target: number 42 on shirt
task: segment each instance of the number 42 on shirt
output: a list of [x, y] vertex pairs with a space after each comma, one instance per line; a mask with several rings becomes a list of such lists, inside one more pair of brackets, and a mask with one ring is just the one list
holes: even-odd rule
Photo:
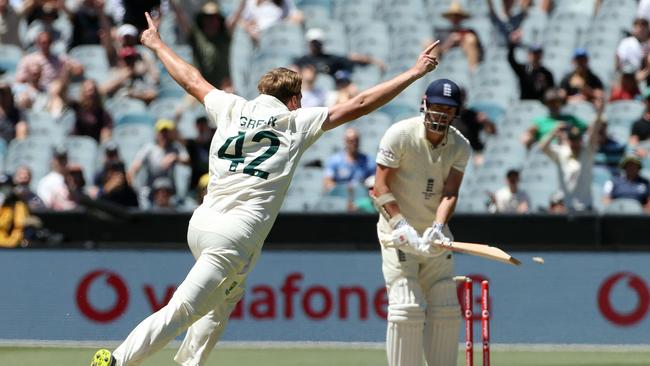
[[[280, 145], [280, 141], [277, 135], [271, 131], [258, 131], [252, 138], [252, 142], [260, 142], [264, 140], [269, 140], [270, 144], [267, 149], [244, 167], [243, 173], [253, 176], [259, 177], [263, 179], [267, 179], [270, 173], [256, 167], [273, 156], [277, 152]], [[232, 161], [228, 171], [236, 173], [239, 164], [244, 164], [243, 147], [246, 136], [246, 132], [240, 132], [235, 136], [228, 137], [218, 151], [218, 158]], [[233, 141], [235, 145], [234, 154], [226, 153]]]

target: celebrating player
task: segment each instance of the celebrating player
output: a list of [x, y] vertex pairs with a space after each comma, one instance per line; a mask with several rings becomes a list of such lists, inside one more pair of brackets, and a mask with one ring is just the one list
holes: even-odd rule
[[167, 305], [141, 322], [115, 351], [99, 350], [92, 360], [92, 366], [135, 366], [187, 329], [187, 334], [174, 360], [183, 365], [202, 365], [222, 333], [232, 310], [243, 294], [245, 281], [260, 254], [262, 245], [275, 220], [300, 157], [324, 132], [376, 110], [396, 96], [413, 82], [436, 68], [438, 60], [430, 54], [439, 43], [434, 43], [421, 53], [411, 69], [360, 94], [347, 102], [328, 108], [301, 108], [301, 78], [297, 73], [283, 68], [273, 69], [262, 76], [258, 84], [259, 96], [250, 101], [217, 89], [206, 81], [195, 68], [181, 59], [162, 41], [150, 16], [146, 13], [149, 28], [143, 32], [141, 42], [155, 53], [172, 77], [190, 94], [204, 103], [208, 116], [218, 126], [210, 150], [208, 191], [201, 206], [194, 212], [188, 227], [188, 243], [196, 262]]
[[378, 234], [382, 252], [382, 268], [389, 298], [387, 340], [388, 366], [408, 366], [421, 364], [423, 350], [428, 366], [456, 366], [459, 334], [460, 311], [452, 275], [453, 271], [453, 254], [430, 244], [435, 240], [449, 244], [451, 236], [447, 223], [454, 211], [464, 171], [471, 153], [470, 143], [451, 124], [458, 114], [461, 107], [460, 89], [454, 82], [446, 79], [439, 79], [431, 83], [427, 88], [422, 107], [423, 115], [398, 122], [389, 128], [383, 137], [379, 148], [373, 196], [381, 214], [378, 223]]

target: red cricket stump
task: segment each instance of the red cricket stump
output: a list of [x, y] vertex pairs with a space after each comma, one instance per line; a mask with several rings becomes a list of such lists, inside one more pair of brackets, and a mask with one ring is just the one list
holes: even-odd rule
[[487, 280], [483, 280], [481, 284], [481, 316], [482, 330], [483, 352], [483, 366], [490, 366], [489, 333], [490, 335], [489, 326], [489, 319], [490, 315], [489, 310], [489, 284]]
[[464, 283], [464, 302], [463, 304], [464, 308], [465, 330], [465, 342], [466, 366], [473, 366], [473, 314], [472, 309], [473, 305], [472, 286], [472, 281], [468, 276]]

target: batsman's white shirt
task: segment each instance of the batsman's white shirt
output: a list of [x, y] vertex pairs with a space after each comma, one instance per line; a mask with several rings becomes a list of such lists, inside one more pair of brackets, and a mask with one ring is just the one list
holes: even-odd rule
[[244, 236], [255, 246], [260, 246], [270, 230], [276, 218], [300, 157], [305, 150], [323, 134], [322, 125], [328, 116], [328, 108], [303, 108], [291, 111], [275, 97], [263, 94], [251, 101], [216, 89], [206, 95], [204, 102], [208, 116], [218, 127], [211, 143], [209, 161], [209, 181], [207, 194], [199, 208], [194, 213], [189, 225], [205, 231], [217, 232], [224, 236], [236, 238]]
[[[471, 153], [471, 147], [467, 139], [456, 129], [450, 126], [446, 140], [435, 148], [426, 138], [426, 132], [422, 115], [395, 123], [387, 130], [380, 143], [376, 163], [391, 168], [397, 168], [391, 181], [391, 191], [400, 207], [401, 212], [410, 225], [414, 227], [420, 235], [432, 225], [439, 204], [441, 200], [444, 184], [452, 168], [463, 173]], [[378, 226], [380, 240], [390, 241], [392, 229], [385, 218], [380, 215]]]

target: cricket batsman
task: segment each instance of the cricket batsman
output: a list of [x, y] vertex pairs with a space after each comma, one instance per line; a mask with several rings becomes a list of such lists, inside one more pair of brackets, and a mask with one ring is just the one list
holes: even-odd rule
[[388, 129], [381, 141], [376, 160], [377, 164], [373, 196], [380, 215], [377, 227], [382, 254], [382, 269], [388, 293], [387, 357], [389, 366], [410, 366], [421, 365], [423, 352], [428, 366], [456, 366], [460, 325], [460, 310], [453, 279], [453, 252], [440, 249], [436, 242], [448, 244], [453, 239], [447, 223], [454, 211], [465, 168], [471, 155], [470, 144], [455, 127], [450, 126], [459, 113], [461, 106], [460, 88], [452, 80], [438, 79], [429, 85], [422, 103], [422, 115], [397, 122]]
[[174, 360], [182, 366], [202, 366], [222, 334], [231, 312], [243, 294], [247, 277], [259, 257], [263, 243], [277, 216], [300, 157], [324, 132], [374, 111], [392, 99], [412, 83], [436, 68], [438, 60], [430, 54], [439, 42], [434, 43], [424, 50], [410, 69], [392, 79], [377, 85], [338, 105], [327, 108], [301, 108], [301, 76], [285, 68], [272, 69], [262, 76], [258, 84], [259, 96], [251, 101], [217, 89], [206, 81], [195, 68], [179, 57], [161, 40], [151, 17], [146, 13], [149, 28], [142, 33], [141, 42], [155, 53], [169, 73], [187, 92], [205, 105], [207, 116], [218, 126], [209, 151], [209, 183], [203, 203], [194, 212], [188, 227], [188, 244], [196, 262], [167, 305], [142, 321], [114, 351], [98, 350], [91, 362], [91, 366], [136, 366], [187, 329], [186, 335]]

